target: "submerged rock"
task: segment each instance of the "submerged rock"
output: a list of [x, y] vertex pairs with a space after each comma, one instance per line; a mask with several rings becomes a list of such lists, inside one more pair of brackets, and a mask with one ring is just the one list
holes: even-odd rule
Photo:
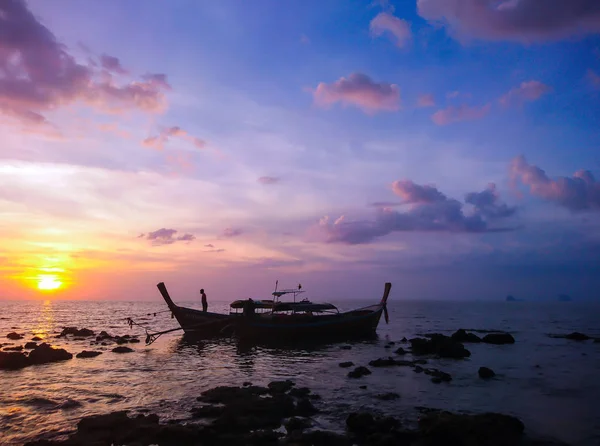
[[591, 339], [591, 337], [579, 332], [574, 332], [565, 336], [565, 338], [571, 340], [582, 341]]
[[482, 339], [478, 336], [473, 333], [470, 333], [463, 329], [460, 329], [451, 335], [451, 338], [458, 342], [467, 343], [478, 343], [482, 342]]
[[351, 367], [355, 364], [354, 363], [350, 361], [345, 361], [347, 362], [343, 362], [339, 363], [339, 367], [346, 368]]
[[125, 353], [134, 352], [134, 350], [128, 347], [123, 346], [119, 346], [112, 349], [112, 352], [117, 353]]
[[491, 333], [483, 336], [482, 342], [490, 344], [500, 345], [507, 344], [515, 344], [515, 339], [511, 334], [507, 333]]
[[73, 335], [74, 337], [78, 337], [82, 338], [92, 336], [94, 336], [95, 333], [91, 330], [86, 328], [79, 329], [76, 327], [64, 327], [60, 334], [59, 333], [58, 337], [64, 337], [68, 335]]
[[34, 336], [31, 340], [36, 342], [44, 340], [42, 338], [38, 336]]
[[84, 350], [76, 355], [77, 358], [92, 358], [98, 356], [102, 354], [102, 352], [96, 351], [88, 351]]
[[393, 352], [398, 355], [403, 355], [407, 353], [408, 352], [401, 347], [400, 347]]
[[400, 395], [394, 392], [388, 392], [384, 393], [376, 394], [374, 398], [385, 401], [394, 400], [400, 398]]
[[488, 379], [493, 377], [496, 375], [494, 371], [491, 369], [487, 367], [480, 367], [478, 371], [479, 378], [480, 377], [484, 379]]
[[446, 382], [450, 382], [452, 379], [451, 375], [447, 373], [434, 368], [429, 368], [427, 369], [423, 369], [423, 372], [427, 375], [432, 376], [431, 381], [437, 384], [437, 383]]
[[413, 354], [422, 355], [434, 354], [444, 358], [449, 358], [460, 359], [471, 356], [471, 353], [466, 349], [465, 349], [462, 343], [456, 341], [450, 337], [440, 334], [431, 334], [430, 339], [420, 338], [414, 338], [410, 340]]
[[18, 346], [4, 347], [3, 351], [21, 351], [25, 348], [21, 345]]
[[363, 366], [359, 366], [352, 371], [348, 373], [348, 377], [353, 378], [360, 378], [364, 376], [372, 374], [371, 373], [371, 371], [367, 368]]
[[19, 340], [23, 338], [23, 336], [15, 332], [11, 332], [6, 335], [7, 338], [13, 340]]
[[24, 347], [26, 349], [34, 349], [38, 346], [36, 342], [27, 342]]
[[284, 423], [285, 428], [288, 433], [294, 431], [301, 431], [310, 428], [312, 424], [309, 419], [303, 418], [293, 417]]
[[273, 381], [268, 384], [269, 391], [272, 393], [284, 393], [290, 390], [296, 384], [290, 380], [286, 380], [284, 381]]

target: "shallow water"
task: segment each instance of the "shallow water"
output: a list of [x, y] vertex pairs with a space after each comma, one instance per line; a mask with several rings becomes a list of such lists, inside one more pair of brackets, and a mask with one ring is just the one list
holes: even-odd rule
[[[323, 429], [341, 429], [346, 413], [362, 407], [401, 417], [409, 423], [417, 418], [416, 405], [466, 412], [493, 411], [515, 415], [522, 419], [529, 433], [553, 437], [577, 446], [600, 445], [600, 419], [597, 408], [600, 397], [600, 344], [550, 338], [546, 334], [579, 331], [600, 338], [600, 305], [573, 303], [440, 302], [390, 301], [390, 323], [380, 322], [378, 339], [350, 344], [351, 350], [340, 349], [341, 344], [293, 348], [243, 346], [230, 339], [198, 342], [186, 339], [178, 332], [167, 334], [150, 346], [144, 346], [144, 331], [137, 327], [130, 330], [123, 318], [129, 316], [158, 330], [176, 327], [176, 321], [166, 313], [151, 314], [165, 309], [164, 302], [152, 302], [70, 302], [56, 301], [0, 302], [0, 344], [22, 345], [36, 335], [75, 354], [84, 349], [104, 351], [101, 356], [27, 368], [19, 371], [0, 371], [0, 444], [16, 445], [41, 435], [48, 436], [69, 432], [81, 416], [124, 409], [156, 412], [164, 419], [186, 419], [199, 394], [205, 389], [219, 385], [240, 385], [245, 381], [263, 385], [274, 379], [289, 378], [321, 395], [320, 407], [325, 412], [316, 419]], [[450, 333], [459, 328], [506, 330], [516, 338], [515, 345], [466, 344], [473, 356], [465, 360], [430, 360], [428, 365], [450, 373], [454, 377], [450, 383], [433, 384], [430, 378], [407, 367], [372, 368], [372, 375], [356, 380], [347, 378], [348, 369], [338, 367], [341, 361], [352, 361], [357, 365], [367, 365], [370, 360], [389, 355], [399, 345], [400, 338], [428, 332]], [[139, 334], [142, 342], [130, 345], [135, 353], [117, 354], [110, 351], [114, 346], [89, 346], [90, 340], [55, 339], [64, 326], [86, 327], [96, 331], [105, 330], [112, 334]], [[476, 372], [480, 366], [492, 367], [499, 376], [489, 381], [480, 380]], [[392, 391], [402, 395], [397, 401], [379, 401], [374, 395]], [[349, 309], [373, 302], [338, 302], [339, 309]], [[10, 341], [4, 337], [10, 330], [25, 334], [24, 340]], [[212, 302], [209, 310], [226, 312], [227, 304]], [[389, 340], [397, 343], [391, 350], [383, 348]], [[198, 302], [186, 306], [200, 307]]]

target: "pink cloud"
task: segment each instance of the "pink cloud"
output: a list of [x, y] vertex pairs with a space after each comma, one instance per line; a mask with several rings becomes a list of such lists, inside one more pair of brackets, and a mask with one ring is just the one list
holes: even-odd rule
[[205, 147], [206, 143], [201, 139], [191, 135], [189, 133], [178, 126], [173, 126], [164, 129], [156, 136], [147, 137], [142, 141], [142, 145], [159, 150], [163, 150], [171, 138], [175, 137], [183, 139], [189, 142], [201, 150]]
[[594, 71], [590, 69], [587, 74], [589, 80], [595, 88], [600, 88], [600, 75], [599, 75]]
[[431, 94], [424, 94], [419, 96], [417, 103], [418, 106], [422, 108], [430, 107], [434, 107], [436, 105], [434, 96]]
[[147, 234], [142, 234], [136, 238], [143, 238], [152, 242], [152, 245], [158, 246], [172, 244], [178, 241], [189, 242], [195, 240], [195, 235], [187, 233], [180, 236], [176, 236], [178, 230], [162, 228], [155, 231], [151, 232]]
[[122, 74], [123, 69], [118, 59], [107, 55], [102, 56], [101, 60], [105, 68], [111, 67], [112, 71], [97, 68], [97, 64], [90, 63], [84, 64], [78, 63], [62, 44], [58, 41], [53, 33], [39, 22], [28, 9], [23, 0], [0, 3], [0, 16], [2, 31], [0, 35], [0, 69], [3, 74], [0, 78], [0, 112], [26, 123], [35, 125], [48, 124], [46, 113], [59, 107], [79, 102], [103, 111], [118, 111], [134, 109], [152, 113], [161, 112], [166, 108], [166, 100], [163, 91], [169, 87], [165, 75], [148, 75], [140, 81], [118, 83], [113, 75]]
[[440, 126], [458, 122], [480, 119], [487, 115], [492, 107], [488, 104], [481, 107], [471, 107], [465, 104], [460, 106], [450, 106], [445, 109], [439, 110], [432, 115], [432, 121], [436, 124]]
[[232, 228], [226, 228], [223, 232], [223, 236], [228, 238], [240, 236], [244, 232], [240, 229]]
[[326, 107], [338, 102], [347, 105], [353, 105], [358, 107], [369, 113], [380, 111], [395, 111], [399, 109], [400, 97], [400, 91], [397, 85], [383, 82], [379, 83], [373, 81], [366, 75], [358, 73], [354, 73], [345, 78], [343, 77], [331, 84], [320, 83], [313, 92], [315, 103], [320, 106]]
[[262, 184], [268, 185], [271, 184], [275, 184], [279, 182], [280, 182], [280, 178], [276, 177], [264, 176], [259, 178], [258, 177], [258, 182]]
[[109, 71], [114, 72], [118, 74], [125, 74], [129, 73], [122, 67], [120, 60], [116, 57], [104, 54], [100, 58], [100, 63], [103, 68]]
[[524, 42], [533, 42], [557, 40], [571, 36], [600, 33], [600, 3], [596, 0], [486, 0], [417, 0], [418, 14], [429, 21], [442, 21], [460, 36], [494, 40], [504, 40]]
[[380, 12], [370, 23], [370, 27], [371, 33], [375, 36], [380, 36], [387, 33], [393, 37], [393, 40], [398, 47], [404, 47], [411, 41], [412, 35], [409, 23], [387, 12]]
[[552, 91], [552, 88], [538, 81], [533, 80], [531, 81], [523, 82], [519, 86], [512, 89], [498, 100], [503, 106], [515, 105], [520, 105], [526, 102], [533, 102], [539, 99], [544, 95]]
[[596, 181], [591, 172], [586, 170], [579, 170], [571, 177], [559, 177], [555, 179], [549, 178], [543, 170], [536, 166], [528, 164], [525, 158], [521, 155], [513, 159], [510, 166], [511, 179], [514, 187], [521, 183], [529, 188], [530, 194], [554, 202], [573, 211], [590, 210], [600, 211], [600, 182]]
[[432, 203], [438, 201], [444, 201], [447, 197], [439, 191], [436, 187], [427, 185], [419, 185], [409, 180], [399, 180], [392, 183], [392, 189], [394, 193], [403, 199], [405, 203]]

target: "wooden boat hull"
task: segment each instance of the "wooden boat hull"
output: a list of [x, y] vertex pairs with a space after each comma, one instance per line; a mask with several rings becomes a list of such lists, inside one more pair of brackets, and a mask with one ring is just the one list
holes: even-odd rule
[[271, 315], [267, 316], [255, 315], [251, 317], [243, 316], [234, 321], [236, 336], [241, 339], [274, 339], [292, 341], [335, 339], [352, 339], [375, 334], [383, 311], [382, 307], [372, 310], [358, 310], [334, 315], [320, 316], [286, 315]]

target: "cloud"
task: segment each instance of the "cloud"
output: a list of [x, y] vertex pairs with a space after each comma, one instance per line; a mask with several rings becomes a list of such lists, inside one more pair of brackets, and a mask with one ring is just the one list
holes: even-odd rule
[[436, 124], [440, 126], [458, 122], [480, 119], [487, 115], [491, 107], [489, 104], [479, 107], [471, 107], [465, 104], [460, 106], [450, 106], [445, 109], [439, 110], [432, 115], [432, 121]]
[[600, 75], [599, 75], [594, 71], [590, 69], [587, 73], [588, 78], [591, 83], [595, 88], [599, 88], [600, 90]]
[[394, 232], [430, 232], [473, 233], [496, 232], [513, 230], [515, 228], [499, 227], [493, 225], [494, 221], [514, 215], [514, 210], [501, 203], [496, 193], [495, 186], [491, 186], [483, 192], [468, 194], [467, 198], [474, 206], [474, 211], [467, 215], [463, 210], [463, 204], [456, 200], [448, 197], [433, 186], [424, 186], [416, 184], [409, 180], [401, 180], [393, 183], [392, 190], [402, 198], [404, 204], [409, 206], [407, 211], [401, 212], [386, 208], [378, 209], [374, 220], [347, 221], [344, 215], [333, 221], [327, 216], [321, 219], [317, 227], [320, 235], [324, 235], [326, 243], [338, 243], [352, 245], [370, 243], [376, 239]]
[[109, 71], [119, 74], [124, 75], [129, 73], [122, 66], [120, 60], [116, 57], [105, 54], [102, 54], [100, 58], [100, 63], [103, 68]]
[[423, 94], [418, 97], [417, 103], [418, 107], [424, 108], [429, 107], [433, 107], [436, 105], [434, 96], [431, 94]]
[[519, 86], [512, 89], [498, 100], [503, 106], [517, 105], [521, 105], [525, 102], [533, 102], [539, 99], [544, 95], [552, 91], [551, 87], [533, 79], [532, 81], [523, 82]]
[[0, 70], [0, 112], [27, 124], [40, 125], [48, 124], [45, 114], [57, 108], [79, 102], [83, 103], [98, 110], [112, 112], [133, 109], [151, 113], [162, 112], [166, 107], [166, 100], [163, 91], [170, 88], [165, 75], [148, 75], [139, 81], [118, 83], [115, 77], [123, 70], [117, 58], [105, 54], [101, 59], [103, 67], [111, 67], [112, 72], [98, 68], [96, 63], [81, 64], [68, 52], [65, 46], [58, 41], [53, 33], [38, 21], [28, 9], [23, 0], [13, 0], [0, 3]]
[[201, 140], [201, 139], [191, 135], [188, 132], [177, 126], [174, 126], [163, 129], [157, 136], [152, 136], [147, 138], [142, 141], [142, 145], [159, 150], [163, 150], [171, 138], [175, 137], [183, 139], [189, 142], [199, 149], [203, 149], [206, 145], [205, 141]]
[[600, 2], [595, 0], [463, 0], [417, 0], [418, 14], [429, 21], [441, 21], [460, 37], [471, 37], [489, 40], [499, 40], [514, 41], [526, 43], [558, 40], [572, 36], [581, 36], [600, 32]]
[[212, 244], [205, 244], [204, 247], [210, 248], [214, 248], [214, 245]]
[[280, 182], [280, 178], [276, 177], [267, 176], [263, 176], [263, 177], [258, 178], [258, 182], [262, 184], [268, 185], [273, 184]]
[[164, 245], [172, 244], [178, 241], [190, 242], [196, 239], [193, 234], [186, 233], [180, 236], [176, 236], [178, 230], [162, 228], [157, 230], [144, 235], [145, 234], [141, 234], [138, 238], [143, 237], [147, 240], [151, 241], [153, 245], [157, 246]]
[[240, 236], [243, 232], [241, 229], [227, 228], [223, 231], [223, 236], [226, 237], [230, 238]]
[[352, 73], [346, 78], [343, 77], [331, 84], [320, 83], [313, 92], [314, 100], [316, 104], [323, 107], [327, 107], [337, 102], [347, 105], [353, 105], [362, 109], [369, 114], [378, 111], [395, 111], [399, 109], [400, 99], [400, 91], [397, 85], [384, 82], [378, 83], [373, 81], [366, 75], [359, 73]]
[[387, 12], [380, 12], [370, 23], [370, 30], [373, 36], [381, 36], [386, 33], [392, 36], [392, 39], [398, 47], [404, 47], [411, 41], [412, 35], [409, 23]]
[[586, 170], [579, 170], [571, 177], [559, 177], [555, 179], [549, 178], [543, 170], [536, 166], [528, 164], [525, 158], [521, 155], [513, 159], [510, 166], [510, 175], [515, 188], [519, 182], [528, 187], [531, 194], [560, 205], [572, 211], [580, 211], [589, 210], [600, 211], [600, 182], [597, 182], [591, 172]]

